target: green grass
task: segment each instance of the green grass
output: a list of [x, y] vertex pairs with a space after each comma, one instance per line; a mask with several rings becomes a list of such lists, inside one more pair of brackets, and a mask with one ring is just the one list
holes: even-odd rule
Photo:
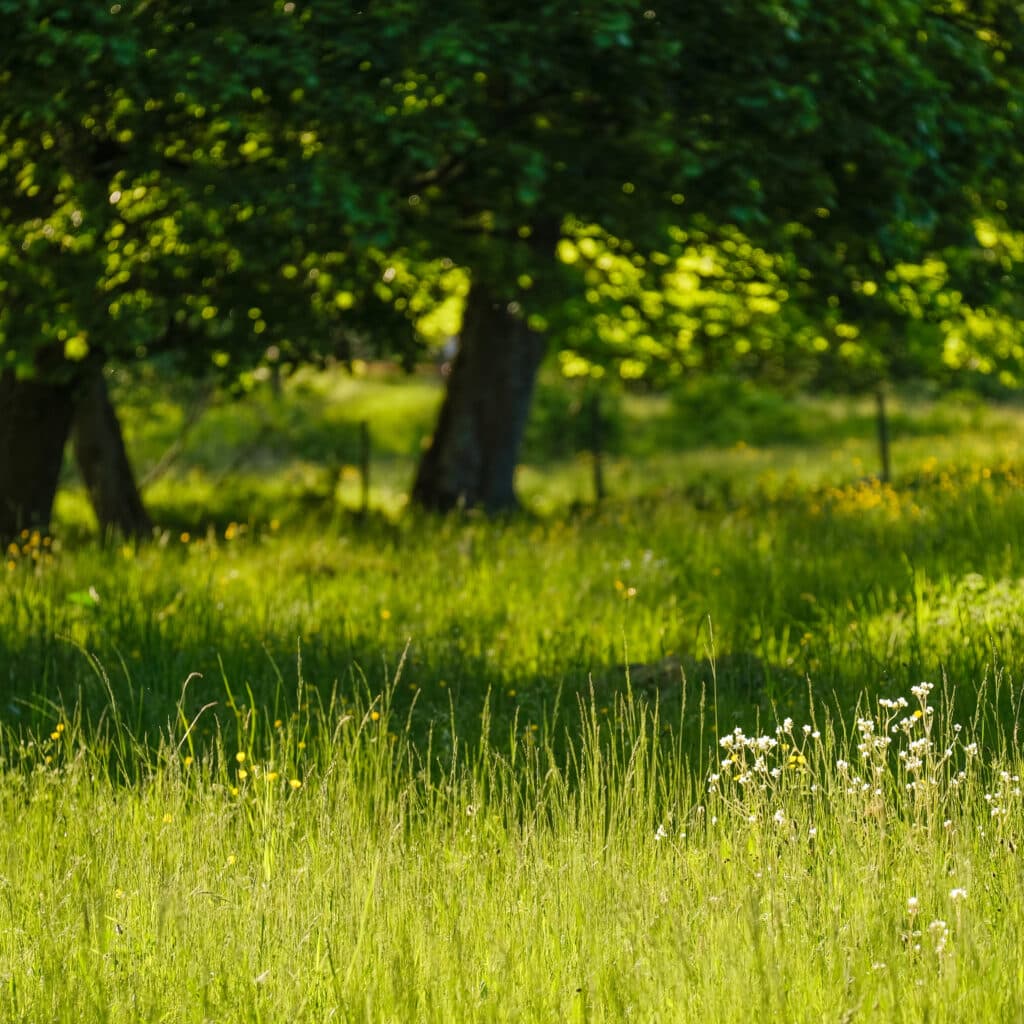
[[[8, 1021], [387, 1020], [391, 1021], [710, 1020], [1013, 1020], [1024, 992], [1015, 957], [1024, 915], [1018, 856], [1023, 821], [1016, 754], [1000, 734], [994, 750], [974, 754], [972, 723], [961, 731], [924, 692], [905, 709], [866, 709], [856, 723], [828, 718], [729, 738], [730, 769], [702, 770], [656, 714], [626, 697], [607, 719], [585, 704], [581, 717], [517, 737], [494, 736], [434, 762], [385, 701], [311, 708], [279, 721], [246, 709], [196, 757], [184, 714], [156, 748], [140, 749], [114, 718], [98, 729], [61, 719], [43, 739], [4, 738], [0, 804], [8, 826], [0, 837], [5, 926], [0, 932], [0, 1011]], [[128, 787], [120, 776], [126, 759], [143, 775]], [[558, 755], [551, 736], [563, 728], [571, 738]], [[877, 743], [904, 719], [889, 750]]]
[[[149, 498], [163, 529], [153, 543], [98, 545], [69, 471], [54, 542], [27, 536], [8, 555], [0, 595], [0, 1021], [647, 1020], [1012, 1020], [1024, 994], [1015, 956], [1024, 916], [1017, 848], [1023, 840], [1018, 730], [1024, 661], [1024, 478], [1016, 446], [1022, 418], [1014, 408], [897, 402], [896, 486], [866, 480], [874, 450], [865, 405], [803, 398], [782, 419], [769, 401], [747, 411], [748, 438], [722, 433], [715, 449], [668, 443], [681, 407], [661, 399], [625, 398], [622, 453], [609, 456], [610, 501], [590, 504], [587, 457], [531, 461], [519, 480], [537, 514], [502, 523], [394, 517], [439, 394], [435, 381], [325, 376], [232, 404], [217, 397]], [[174, 439], [188, 396], [122, 406], [137, 462], [151, 466]], [[353, 518], [349, 449], [326, 450], [329, 438], [350, 438], [363, 417], [374, 431], [377, 516]], [[535, 453], [558, 419], [532, 427]], [[904, 696], [910, 706], [890, 711], [878, 699]]]
[[[442, 395], [441, 377], [426, 372], [410, 377], [376, 366], [356, 379], [342, 371], [298, 373], [277, 396], [268, 385], [240, 398], [163, 375], [121, 371], [113, 384], [134, 461], [143, 480], [172, 448], [177, 454], [145, 494], [159, 521], [182, 527], [276, 518], [305, 522], [310, 512], [359, 507], [359, 423], [367, 422], [371, 437], [371, 505], [393, 517], [403, 509], [421, 447], [431, 434]], [[837, 485], [870, 475], [878, 469], [873, 399], [784, 396], [722, 381], [673, 396], [608, 396], [606, 474], [610, 497], [624, 499], [659, 493], [708, 500], [734, 495], [749, 497], [790, 484]], [[890, 399], [894, 476], [908, 478], [933, 465], [993, 465], [1023, 461], [1024, 410], [1012, 405], [986, 405], [974, 396], [957, 394], [930, 400], [908, 394]], [[519, 483], [524, 501], [542, 514], [593, 501], [591, 458], [586, 450], [589, 433], [578, 393], [545, 375], [541, 381], [528, 430]], [[69, 465], [59, 504], [61, 521], [88, 535], [92, 518]]]

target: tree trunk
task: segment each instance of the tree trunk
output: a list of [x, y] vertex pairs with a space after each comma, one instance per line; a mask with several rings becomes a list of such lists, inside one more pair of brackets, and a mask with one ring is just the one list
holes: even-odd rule
[[49, 526], [65, 445], [70, 429], [74, 406], [74, 382], [69, 380], [54, 383], [42, 378], [23, 380], [8, 371], [0, 375], [0, 537], [10, 539], [24, 529], [45, 529]]
[[514, 487], [514, 476], [537, 373], [544, 353], [544, 339], [490, 295], [485, 287], [474, 283], [467, 299], [458, 352], [453, 363], [435, 434], [421, 459], [412, 491], [412, 501], [424, 508], [445, 512], [457, 507], [480, 507], [491, 513], [514, 510], [518, 505]]
[[76, 392], [72, 434], [75, 457], [103, 536], [116, 532], [126, 536], [142, 537], [151, 534], [152, 523], [142, 501], [127, 454], [117, 415], [111, 403], [101, 363], [86, 368]]

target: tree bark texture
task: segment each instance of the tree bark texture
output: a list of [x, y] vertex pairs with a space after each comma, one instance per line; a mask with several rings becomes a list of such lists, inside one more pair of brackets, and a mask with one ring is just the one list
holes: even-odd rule
[[69, 434], [74, 408], [74, 381], [49, 382], [44, 378], [21, 380], [8, 370], [0, 375], [0, 537], [7, 539], [14, 537], [23, 529], [46, 529], [49, 524], [65, 446]]
[[545, 346], [543, 337], [528, 328], [525, 322], [508, 311], [506, 303], [496, 301], [485, 287], [474, 283], [467, 298], [459, 349], [453, 362], [445, 396], [434, 435], [420, 462], [412, 491], [412, 501], [422, 507], [444, 513], [458, 507], [480, 507], [492, 514], [515, 509], [518, 505], [513, 482], [534, 387]]
[[97, 363], [85, 369], [76, 390], [72, 436], [75, 457], [103, 537], [115, 532], [130, 537], [146, 536], [152, 532], [152, 523], [142, 501], [128, 457], [119, 421], [111, 401], [101, 365]]

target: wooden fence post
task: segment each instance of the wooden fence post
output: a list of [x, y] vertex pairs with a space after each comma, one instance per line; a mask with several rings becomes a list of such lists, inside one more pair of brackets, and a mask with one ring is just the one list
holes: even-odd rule
[[877, 428], [879, 451], [881, 467], [881, 482], [888, 484], [891, 480], [890, 441], [889, 426], [884, 388], [880, 386], [875, 392], [876, 402]]
[[365, 518], [369, 511], [371, 442], [368, 420], [362, 420], [359, 424], [359, 465], [361, 488], [360, 515]]

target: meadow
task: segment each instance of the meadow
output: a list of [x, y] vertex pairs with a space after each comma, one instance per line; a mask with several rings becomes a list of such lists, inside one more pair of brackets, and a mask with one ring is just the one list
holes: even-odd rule
[[[1013, 406], [905, 395], [893, 401], [894, 483], [877, 483], [870, 405], [843, 398], [622, 396], [604, 465], [609, 497], [593, 503], [590, 457], [571, 445], [574, 401], [551, 382], [539, 400], [519, 484], [531, 512], [507, 521], [423, 518], [403, 508], [403, 495], [440, 394], [435, 380], [313, 374], [238, 401], [212, 395], [196, 416], [194, 395], [156, 380], [125, 380], [118, 398], [141, 475], [179, 446], [145, 493], [162, 531], [148, 544], [97, 541], [74, 469], [67, 467], [53, 538], [28, 533], [7, 550], [0, 605], [0, 1019], [14, 1021], [374, 1021], [989, 1020], [1018, 1019], [1024, 983], [1016, 954], [1024, 921], [1019, 723], [1024, 595], [1024, 413]], [[373, 441], [371, 514], [358, 515], [358, 423], [368, 421]]]

